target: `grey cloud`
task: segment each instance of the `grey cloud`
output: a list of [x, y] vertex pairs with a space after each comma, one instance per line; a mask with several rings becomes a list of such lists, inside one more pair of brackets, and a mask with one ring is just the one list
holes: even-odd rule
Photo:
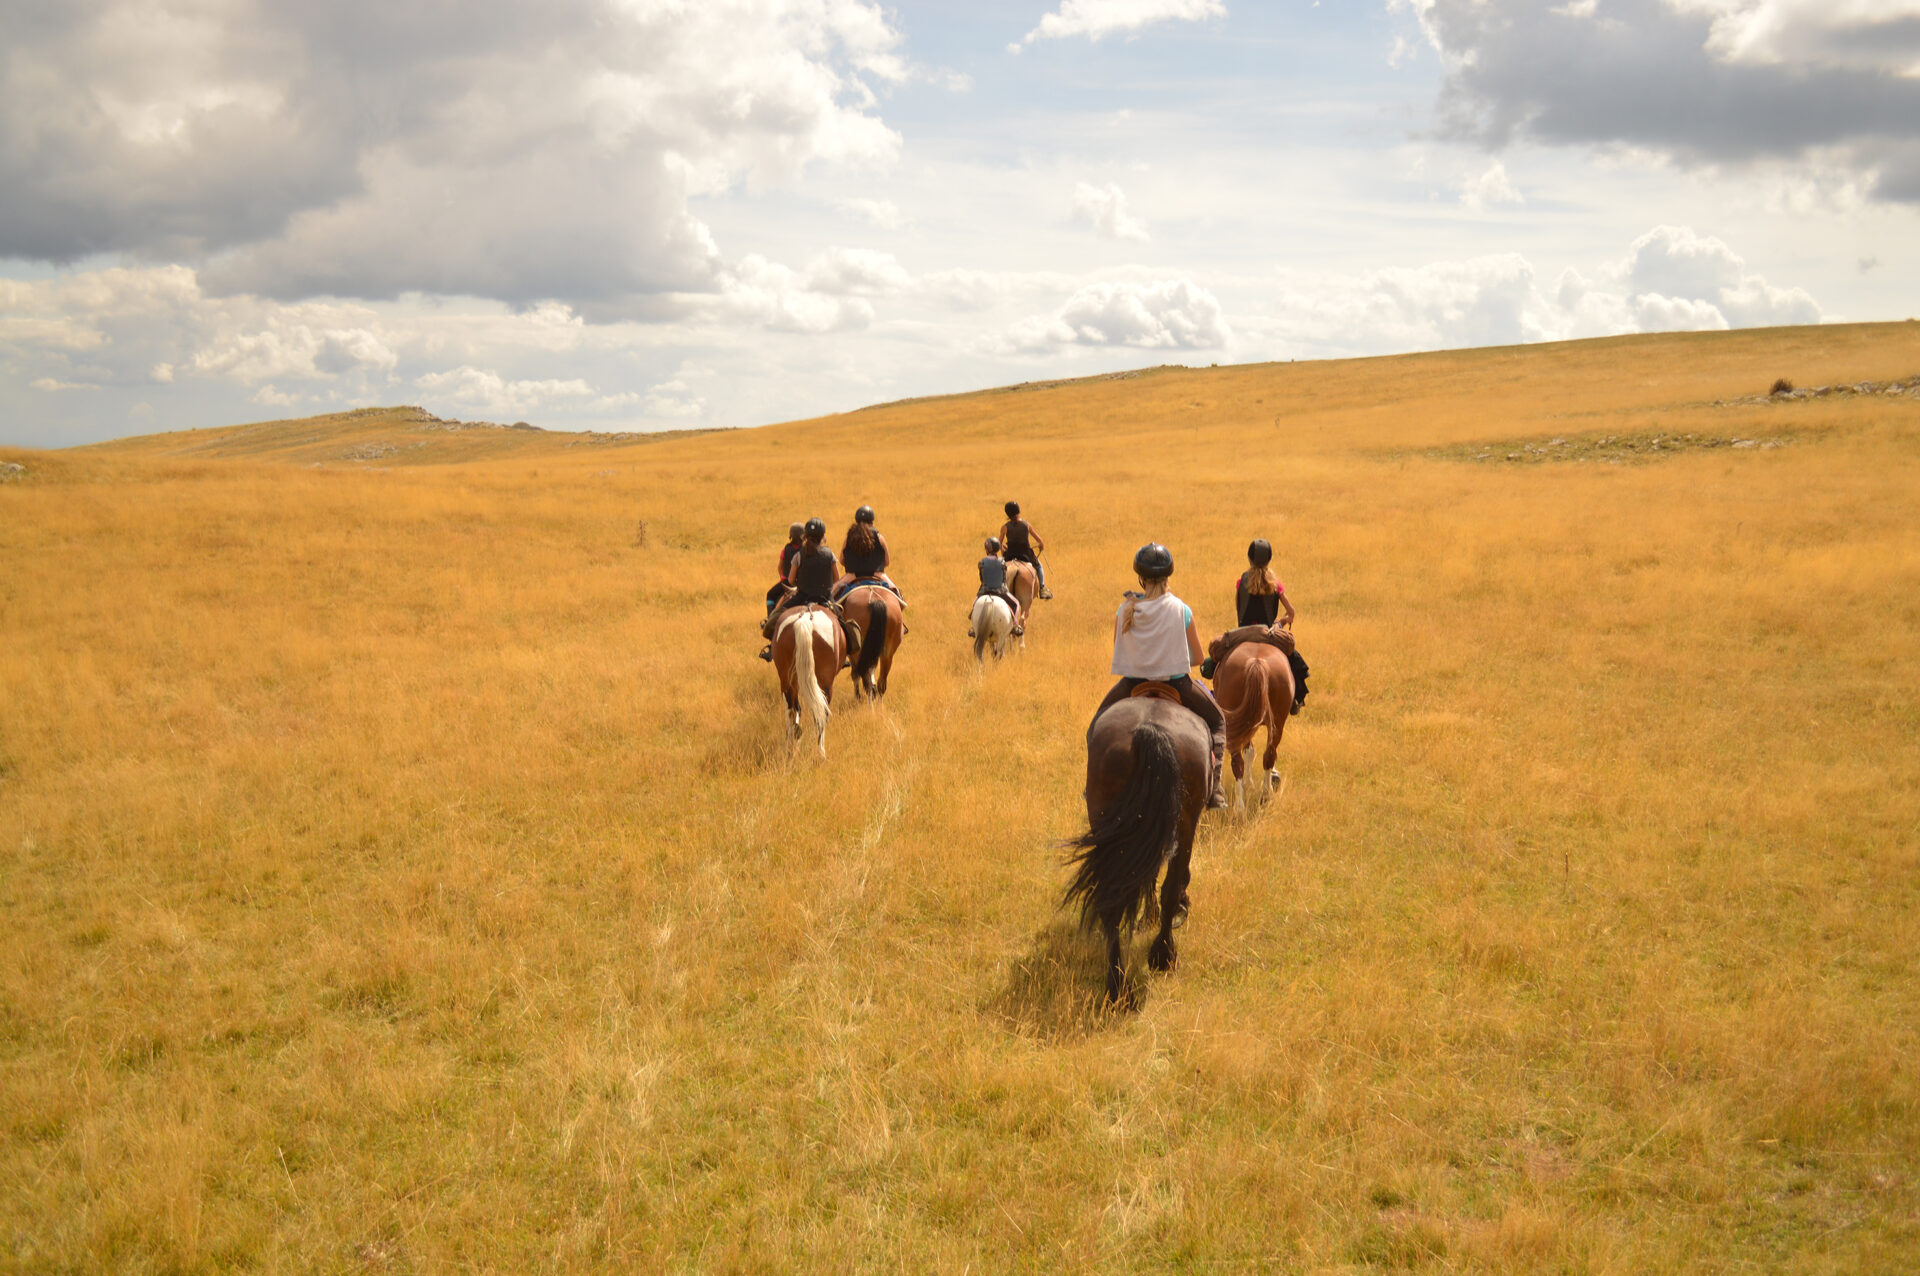
[[[1499, 147], [1521, 137], [1551, 144], [1627, 145], [1654, 150], [1688, 165], [1831, 156], [1859, 172], [1879, 174], [1876, 195], [1891, 200], [1920, 200], [1920, 80], [1907, 76], [1888, 48], [1909, 46], [1915, 34], [1913, 18], [1896, 17], [1880, 22], [1805, 19], [1787, 55], [1736, 59], [1715, 45], [1714, 14], [1655, 0], [1599, 0], [1591, 14], [1528, 0], [1436, 0], [1420, 7], [1427, 32], [1450, 62], [1440, 105], [1445, 133]], [[1882, 51], [1870, 59], [1859, 54], [1866, 46]]]
[[560, 298], [594, 319], [658, 312], [664, 295], [717, 287], [717, 249], [686, 207], [689, 194], [722, 189], [746, 175], [778, 181], [815, 159], [887, 160], [899, 144], [852, 73], [891, 66], [897, 35], [869, 0], [799, 0], [774, 8], [744, 0], [711, 0], [695, 6], [620, 0], [444, 0], [410, 5], [381, 0], [186, 0], [164, 7], [127, 0], [0, 0], [9, 49], [0, 62], [0, 255], [63, 263], [102, 251], [200, 264], [208, 288], [290, 298], [319, 294], [387, 299], [406, 292], [484, 296], [520, 305]]

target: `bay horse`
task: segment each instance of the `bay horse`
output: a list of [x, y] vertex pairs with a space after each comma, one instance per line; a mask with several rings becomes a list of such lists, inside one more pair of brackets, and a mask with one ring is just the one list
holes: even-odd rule
[[1011, 560], [1006, 563], [1008, 590], [1020, 603], [1016, 639], [1020, 650], [1025, 651], [1025, 629], [1031, 623], [1032, 605], [1038, 591], [1038, 575], [1033, 566], [1021, 560]]
[[1264, 792], [1271, 793], [1281, 780], [1275, 766], [1278, 749], [1292, 708], [1295, 689], [1291, 665], [1283, 650], [1263, 642], [1243, 642], [1233, 648], [1219, 666], [1214, 677], [1215, 694], [1226, 719], [1227, 752], [1236, 789], [1233, 807], [1237, 815], [1246, 816], [1254, 737], [1263, 725], [1268, 733], [1261, 766], [1265, 774]]
[[[1119, 1001], [1124, 975], [1120, 931], [1158, 912], [1160, 930], [1149, 951], [1149, 966], [1156, 971], [1172, 971], [1179, 960], [1171, 932], [1185, 923], [1189, 906], [1187, 891], [1194, 834], [1208, 795], [1210, 733], [1200, 717], [1176, 703], [1139, 695], [1111, 706], [1089, 728], [1086, 797], [1089, 832], [1071, 842], [1073, 877], [1062, 898], [1062, 907], [1078, 906], [1083, 927], [1099, 926], [1106, 937], [1108, 961], [1106, 993], [1109, 1004]], [[1153, 907], [1154, 886], [1163, 866], [1166, 872], [1157, 907]]]
[[900, 600], [891, 590], [879, 585], [861, 584], [849, 590], [841, 600], [844, 618], [861, 635], [852, 668], [855, 694], [876, 703], [886, 692], [892, 663], [905, 631]]
[[1013, 640], [1014, 610], [1004, 599], [993, 595], [976, 596], [971, 615], [971, 628], [974, 639], [974, 652], [977, 667], [984, 667], [984, 653], [990, 647], [997, 662], [1005, 656]]
[[800, 740], [802, 707], [813, 724], [819, 756], [825, 757], [824, 737], [830, 713], [832, 685], [845, 660], [845, 643], [842, 627], [831, 610], [813, 603], [793, 610], [781, 619], [773, 641], [773, 658], [785, 700], [789, 738]]

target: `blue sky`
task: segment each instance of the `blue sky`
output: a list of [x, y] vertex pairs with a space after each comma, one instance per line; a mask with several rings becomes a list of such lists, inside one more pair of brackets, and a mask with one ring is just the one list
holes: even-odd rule
[[0, 443], [55, 447], [134, 433], [412, 401], [444, 416], [606, 430], [761, 424], [907, 396], [1145, 365], [1324, 357], [1673, 329], [1909, 317], [1920, 294], [1920, 0], [1376, 0], [1366, 3], [1224, 0], [1043, 0], [877, 5], [861, 0], [478, 0], [398, 8], [371, 0], [187, 0], [59, 6], [0, 0], [13, 54], [0, 63]]

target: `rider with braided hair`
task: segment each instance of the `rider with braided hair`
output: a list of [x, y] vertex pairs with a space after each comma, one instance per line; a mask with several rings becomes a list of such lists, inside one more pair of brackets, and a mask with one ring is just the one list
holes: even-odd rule
[[1227, 805], [1219, 783], [1226, 742], [1224, 715], [1207, 690], [1190, 676], [1190, 669], [1202, 661], [1202, 651], [1191, 608], [1171, 592], [1168, 582], [1174, 568], [1171, 553], [1165, 546], [1151, 542], [1136, 553], [1133, 564], [1143, 592], [1128, 591], [1116, 617], [1112, 672], [1121, 676], [1096, 711], [1095, 720], [1114, 704], [1131, 696], [1135, 688], [1147, 681], [1167, 682], [1179, 696], [1182, 704], [1206, 721], [1211, 739], [1209, 809]]

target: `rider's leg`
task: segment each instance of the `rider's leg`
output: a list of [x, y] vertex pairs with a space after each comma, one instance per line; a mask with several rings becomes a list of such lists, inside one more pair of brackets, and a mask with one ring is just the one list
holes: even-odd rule
[[1199, 683], [1189, 677], [1175, 681], [1172, 685], [1179, 691], [1183, 704], [1197, 714], [1206, 722], [1210, 732], [1210, 747], [1212, 763], [1208, 808], [1216, 809], [1227, 805], [1221, 786], [1221, 775], [1225, 754], [1226, 743], [1224, 714], [1212, 697]]
[[1038, 598], [1051, 600], [1053, 596], [1046, 583], [1046, 575], [1044, 565], [1035, 553], [1030, 560], [1035, 569], [1038, 588]]
[[1091, 735], [1093, 724], [1111, 706], [1129, 697], [1135, 687], [1139, 685], [1142, 679], [1126, 677], [1122, 677], [1109, 692], [1098, 707], [1089, 724], [1088, 734]]
[[1306, 661], [1295, 650], [1287, 653], [1294, 679], [1295, 691], [1291, 713], [1298, 714], [1308, 693], [1307, 680], [1309, 670]]

